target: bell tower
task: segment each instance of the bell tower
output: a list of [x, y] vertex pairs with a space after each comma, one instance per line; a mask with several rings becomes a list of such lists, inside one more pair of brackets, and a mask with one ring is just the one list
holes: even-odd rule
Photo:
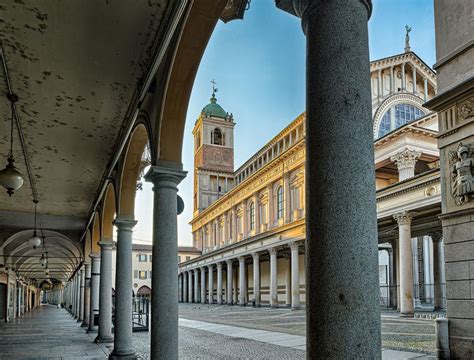
[[204, 107], [195, 123], [193, 131], [194, 141], [194, 213], [196, 214], [207, 207], [232, 188], [234, 184], [234, 144], [233, 131], [235, 124], [233, 120], [233, 115], [228, 113], [218, 104], [215, 96], [217, 89], [213, 80], [213, 89], [209, 104]]

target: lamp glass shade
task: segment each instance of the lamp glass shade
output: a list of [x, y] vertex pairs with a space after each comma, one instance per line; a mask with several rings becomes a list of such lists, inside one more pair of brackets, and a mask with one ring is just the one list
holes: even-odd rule
[[7, 189], [7, 191], [10, 196], [23, 185], [24, 181], [22, 176], [18, 170], [17, 171], [13, 163], [13, 159], [9, 156], [7, 166], [2, 170], [0, 172], [0, 185]]
[[41, 238], [39, 237], [35, 234], [29, 240], [30, 245], [31, 245], [35, 248], [41, 245]]

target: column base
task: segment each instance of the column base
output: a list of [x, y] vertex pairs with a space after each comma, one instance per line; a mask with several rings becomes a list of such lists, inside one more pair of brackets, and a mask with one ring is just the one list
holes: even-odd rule
[[114, 341], [114, 337], [112, 336], [97, 336], [95, 340], [96, 343], [110, 343]]
[[413, 312], [407, 313], [403, 313], [401, 311], [399, 317], [402, 318], [412, 318], [414, 317], [414, 313]]
[[82, 321], [81, 319], [77, 319], [78, 324], [79, 322], [83, 322]]
[[98, 329], [87, 329], [86, 333], [89, 333], [87, 334], [92, 333], [97, 333], [98, 331]]
[[111, 360], [115, 359], [119, 359], [134, 360], [138, 359], [138, 357], [134, 351], [135, 350], [131, 350], [117, 351], [113, 350], [108, 359]]
[[292, 305], [291, 310], [299, 310], [302, 308], [299, 306], [293, 306]]
[[87, 327], [90, 325], [87, 323], [83, 322], [81, 325], [81, 327]]

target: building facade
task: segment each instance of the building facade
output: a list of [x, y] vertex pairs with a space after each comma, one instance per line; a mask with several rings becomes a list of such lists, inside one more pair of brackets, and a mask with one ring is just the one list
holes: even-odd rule
[[[180, 264], [178, 281], [180, 301], [189, 302], [266, 305], [299, 307], [305, 304], [305, 126], [305, 113], [300, 115], [240, 167], [233, 171], [233, 118], [219, 105], [213, 92], [210, 104], [204, 107], [194, 127], [195, 150], [194, 183], [195, 204], [192, 222], [193, 246], [203, 251], [201, 256]], [[442, 255], [439, 251], [440, 225], [436, 217], [440, 212], [439, 159], [436, 137], [438, 132], [437, 116], [422, 105], [436, 94], [436, 75], [409, 47], [404, 53], [371, 62], [371, 88], [379, 234], [380, 303], [385, 306], [396, 307], [408, 315], [412, 315], [415, 307], [442, 307], [444, 279], [436, 276]], [[416, 223], [410, 234], [409, 247], [400, 248], [399, 225], [407, 216]], [[413, 305], [407, 304], [400, 309], [403, 302], [402, 290], [413, 295]], [[202, 156], [206, 151], [214, 156]]]

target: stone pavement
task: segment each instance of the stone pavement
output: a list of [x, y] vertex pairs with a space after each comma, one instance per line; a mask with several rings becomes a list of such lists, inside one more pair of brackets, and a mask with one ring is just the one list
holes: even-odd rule
[[85, 333], [85, 329], [80, 327], [80, 323], [74, 320], [66, 310], [57, 308], [54, 306], [44, 305], [8, 323], [0, 323], [0, 359], [77, 359], [107, 359], [106, 352], [100, 347], [93, 342], [94, 337]]

